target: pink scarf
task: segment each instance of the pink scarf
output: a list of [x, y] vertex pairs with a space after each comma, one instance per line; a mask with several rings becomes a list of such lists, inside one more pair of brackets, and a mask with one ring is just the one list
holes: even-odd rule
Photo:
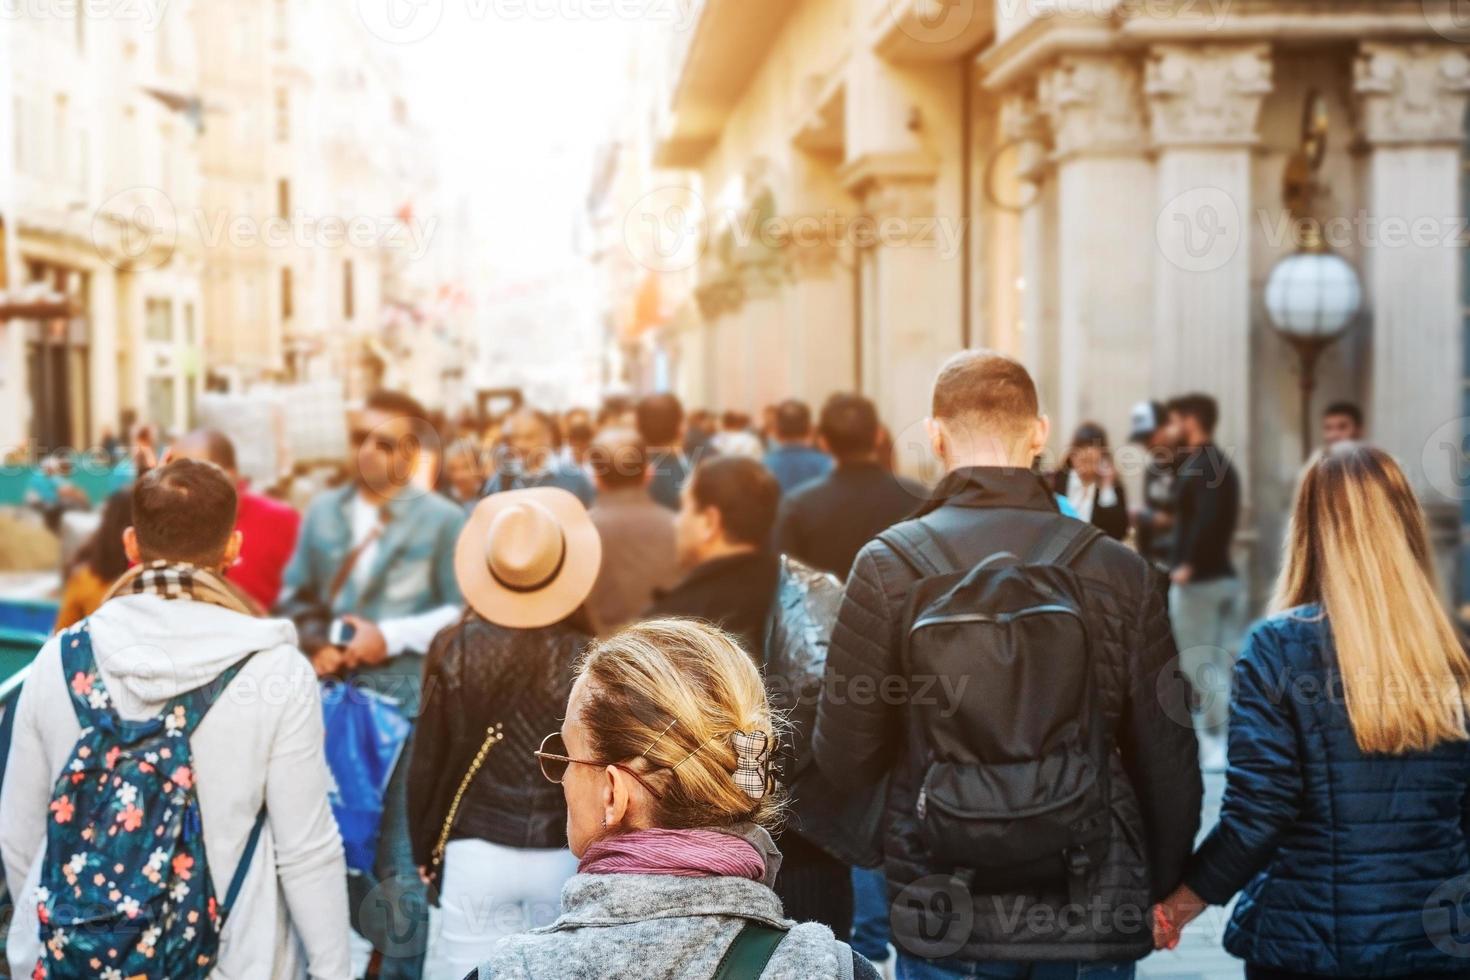
[[766, 865], [764, 858], [754, 846], [737, 836], [708, 830], [682, 830], [648, 829], [602, 839], [589, 846], [580, 861], [578, 872], [585, 874], [637, 874], [685, 877], [740, 877], [760, 882], [764, 879]]

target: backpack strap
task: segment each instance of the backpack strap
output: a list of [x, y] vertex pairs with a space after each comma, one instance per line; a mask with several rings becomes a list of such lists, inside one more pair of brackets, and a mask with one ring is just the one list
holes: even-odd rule
[[180, 706], [184, 710], [185, 718], [182, 731], [185, 736], [191, 736], [210, 709], [218, 700], [235, 677], [255, 655], [257, 651], [248, 654], [223, 671], [212, 680], [198, 687], [177, 696], [169, 702], [164, 711], [164, 715], [173, 714]]
[[235, 872], [231, 879], [222, 903], [219, 908], [221, 927], [227, 918], [230, 911], [234, 906], [246, 878], [254, 856], [267, 815], [267, 810], [263, 806], [258, 812]]
[[63, 678], [81, 728], [96, 728], [104, 718], [116, 723], [117, 719], [111, 699], [96, 663], [87, 619], [76, 625], [59, 636]]
[[922, 576], [942, 575], [965, 567], [946, 542], [921, 520], [914, 520], [895, 525], [882, 532], [878, 537], [901, 557], [909, 565]]
[[1037, 565], [1053, 565], [1068, 567], [1097, 540], [1104, 536], [1104, 532], [1093, 524], [1073, 519], [1067, 519], [1056, 523], [1050, 533], [1039, 542], [1030, 556], [1030, 563]]
[[747, 920], [724, 954], [711, 980], [758, 980], [771, 960], [777, 948], [787, 935], [787, 930]]

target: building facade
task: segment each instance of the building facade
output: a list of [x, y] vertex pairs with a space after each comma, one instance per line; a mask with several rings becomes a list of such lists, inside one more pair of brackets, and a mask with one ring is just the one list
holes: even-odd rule
[[[1313, 231], [1358, 271], [1365, 311], [1317, 363], [1315, 410], [1338, 398], [1363, 403], [1372, 438], [1401, 458], [1431, 511], [1445, 568], [1455, 568], [1463, 454], [1462, 174], [1470, 61], [1453, 4], [1416, 0], [1326, 5], [1308, 0], [1210, 4], [1181, 0], [1048, 0], [942, 3], [925, 0], [705, 0], [688, 30], [664, 32], [670, 79], [650, 106], [659, 130], [648, 187], [693, 186], [698, 230], [692, 306], [656, 329], [679, 390], [695, 405], [753, 410], [791, 393], [815, 401], [836, 390], [862, 390], [877, 401], [908, 469], [923, 470], [922, 420], [934, 368], [956, 348], [987, 345], [1019, 355], [1037, 374], [1060, 447], [1081, 421], [1098, 421], [1121, 443], [1131, 403], [1197, 390], [1214, 395], [1223, 407], [1219, 438], [1241, 470], [1248, 497], [1240, 553], [1257, 598], [1267, 592], [1303, 446], [1298, 431], [1300, 368], [1292, 348], [1273, 328], [1263, 297], [1272, 269]], [[1136, 480], [1137, 459], [1121, 452], [1120, 465]]]
[[58, 5], [5, 21], [3, 81], [8, 190], [3, 197], [8, 282], [21, 289], [43, 282], [70, 299], [71, 316], [45, 320], [14, 318], [0, 326], [0, 443], [10, 448], [27, 444], [42, 451], [90, 444], [108, 430], [116, 433], [126, 411], [172, 426], [187, 418], [202, 383], [202, 260], [200, 240], [175, 217], [198, 205], [200, 186], [194, 122], [180, 105], [198, 87], [190, 3], [178, 3], [155, 21], [144, 4], [121, 16], [91, 19], [87, 4]]
[[[437, 248], [442, 202], [431, 139], [412, 119], [395, 53], [373, 40], [351, 6], [322, 0], [176, 2], [117, 5], [101, 17], [94, 3], [36, 5], [0, 20], [0, 238], [5, 245], [0, 291], [14, 293], [43, 286], [68, 298], [69, 316], [0, 320], [0, 451], [87, 447], [136, 423], [175, 433], [194, 424], [197, 399], [205, 388], [246, 392], [252, 385], [340, 378], [350, 399], [381, 383], [409, 384], [436, 406], [457, 404], [474, 323], [458, 297], [465, 263]], [[459, 222], [454, 241], [465, 246], [471, 235]]]

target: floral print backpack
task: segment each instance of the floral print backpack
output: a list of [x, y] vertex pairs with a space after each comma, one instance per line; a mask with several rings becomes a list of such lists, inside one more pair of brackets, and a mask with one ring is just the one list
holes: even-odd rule
[[200, 810], [194, 781], [189, 738], [209, 708], [250, 658], [245, 657], [209, 683], [170, 700], [161, 716], [141, 721], [124, 721], [115, 711], [96, 664], [86, 621], [61, 637], [63, 670], [82, 733], [52, 793], [45, 855], [37, 897], [43, 951], [32, 980], [71, 978], [190, 978], [208, 976], [216, 961], [225, 920], [248, 871], [266, 815], [261, 809], [222, 904], [216, 900], [206, 862]]

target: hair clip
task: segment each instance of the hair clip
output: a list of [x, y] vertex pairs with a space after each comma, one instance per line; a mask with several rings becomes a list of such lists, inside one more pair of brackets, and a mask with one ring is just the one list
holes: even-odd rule
[[731, 743], [737, 759], [737, 767], [732, 777], [737, 786], [748, 796], [757, 800], [763, 799], [772, 790], [773, 780], [770, 770], [770, 736], [763, 733], [748, 733], [738, 730], [730, 734]]
[[639, 757], [646, 757], [649, 752], [664, 738], [677, 722], [677, 717], [669, 723], [649, 745], [639, 753]]

